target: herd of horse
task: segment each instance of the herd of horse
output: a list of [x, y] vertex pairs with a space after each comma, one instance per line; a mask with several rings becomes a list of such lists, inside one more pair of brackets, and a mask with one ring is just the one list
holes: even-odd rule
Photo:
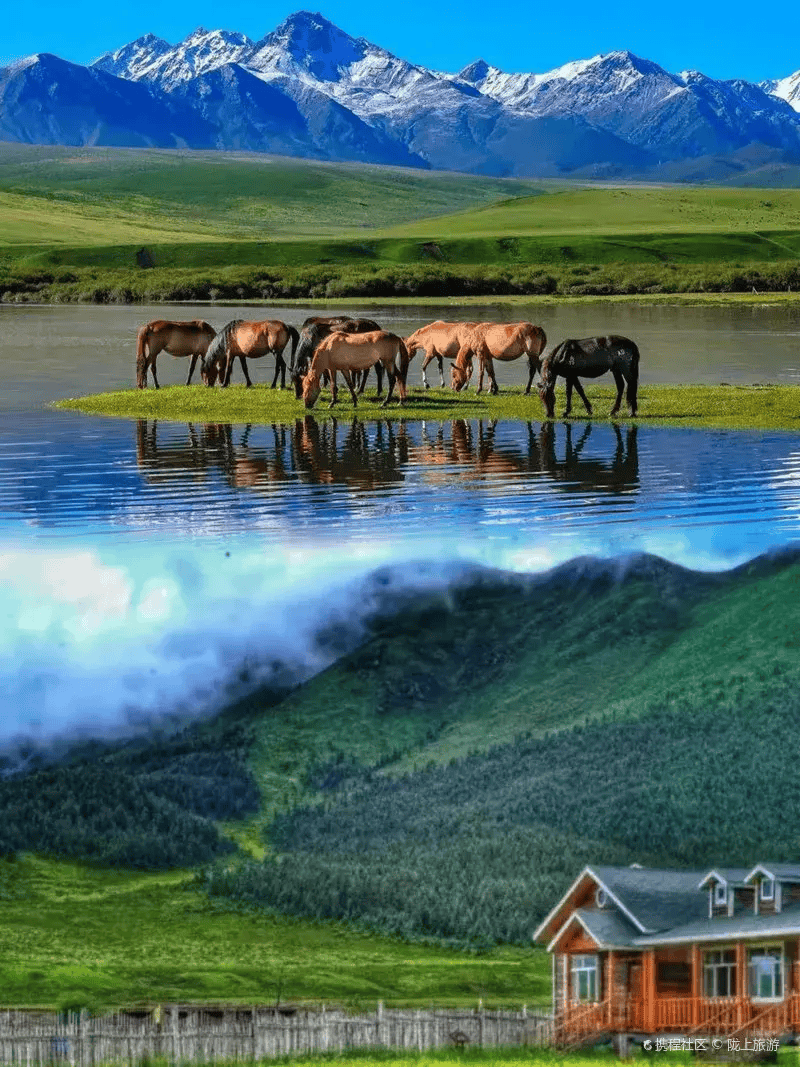
[[563, 340], [547, 355], [545, 330], [531, 323], [455, 322], [436, 321], [424, 326], [405, 338], [384, 330], [375, 321], [344, 316], [308, 317], [300, 329], [278, 320], [248, 321], [237, 319], [226, 324], [218, 334], [206, 321], [176, 322], [156, 319], [139, 328], [137, 340], [137, 387], [146, 388], [149, 369], [157, 389], [156, 358], [161, 351], [191, 360], [186, 385], [190, 384], [198, 359], [201, 363], [201, 380], [208, 386], [229, 387], [234, 363], [238, 357], [248, 387], [252, 385], [246, 360], [270, 354], [275, 358], [275, 373], [270, 387], [286, 386], [287, 370], [296, 396], [308, 410], [314, 407], [326, 382], [331, 392], [330, 408], [338, 402], [337, 374], [342, 374], [355, 407], [373, 368], [377, 379], [377, 396], [382, 396], [384, 374], [389, 383], [384, 408], [397, 390], [400, 406], [406, 402], [409, 363], [422, 350], [422, 384], [429, 389], [426, 368], [437, 359], [441, 387], [445, 387], [444, 360], [451, 362], [451, 386], [456, 392], [467, 388], [478, 362], [477, 393], [481, 393], [486, 376], [491, 394], [499, 392], [493, 362], [528, 358], [528, 378], [524, 393], [529, 394], [538, 371], [538, 392], [549, 419], [555, 416], [555, 388], [558, 377], [565, 379], [567, 405], [563, 415], [571, 414], [573, 390], [577, 392], [589, 414], [593, 411], [579, 380], [612, 373], [618, 390], [611, 417], [618, 413], [627, 384], [626, 400], [633, 416], [637, 414], [639, 349], [631, 339], [615, 335]]

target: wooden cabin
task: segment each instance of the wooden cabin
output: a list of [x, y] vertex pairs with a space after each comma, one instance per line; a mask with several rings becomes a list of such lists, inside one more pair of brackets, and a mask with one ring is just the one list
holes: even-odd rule
[[586, 867], [535, 932], [534, 941], [545, 944], [552, 955], [555, 1031], [558, 1044], [576, 1043], [611, 1034], [626, 1034], [644, 1039], [663, 1034], [686, 1037], [789, 1038], [800, 1034], [800, 865], [759, 863], [750, 869], [718, 867], [701, 872], [631, 867]]

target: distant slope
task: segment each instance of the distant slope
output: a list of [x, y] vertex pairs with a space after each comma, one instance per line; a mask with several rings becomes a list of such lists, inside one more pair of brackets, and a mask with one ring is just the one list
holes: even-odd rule
[[[281, 857], [230, 875], [209, 875], [211, 892], [298, 914], [362, 919], [382, 931], [479, 944], [508, 939], [521, 942], [581, 863], [607, 859], [692, 865], [754, 862], [762, 855], [786, 860], [797, 854], [800, 783], [791, 772], [791, 755], [800, 745], [800, 609], [797, 598], [800, 562], [796, 554], [755, 562], [726, 575], [699, 575], [645, 556], [626, 564], [577, 560], [535, 581], [482, 575], [444, 596], [388, 614], [365, 645], [288, 698], [262, 726], [253, 764], [273, 811], [307, 797], [307, 802], [277, 817], [269, 834]], [[294, 779], [303, 788], [279, 795], [290, 744]]]

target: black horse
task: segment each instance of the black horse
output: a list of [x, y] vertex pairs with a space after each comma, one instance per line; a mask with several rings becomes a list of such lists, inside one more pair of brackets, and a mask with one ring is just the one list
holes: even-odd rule
[[579, 377], [596, 378], [609, 371], [613, 374], [617, 387], [616, 401], [610, 413], [611, 418], [618, 413], [624, 388], [627, 382], [626, 400], [634, 417], [637, 412], [638, 368], [640, 355], [637, 345], [628, 338], [613, 335], [604, 337], [594, 337], [580, 340], [570, 339], [563, 341], [542, 363], [538, 390], [549, 419], [555, 416], [555, 386], [558, 375], [566, 379], [567, 405], [563, 415], [567, 416], [571, 413], [572, 393], [573, 387], [582, 400], [588, 414], [592, 414], [592, 408], [579, 381]]
[[[354, 319], [350, 316], [332, 316], [330, 317], [311, 317], [305, 320], [300, 330], [299, 338], [291, 368], [290, 374], [297, 399], [302, 398], [302, 378], [307, 373], [315, 350], [320, 341], [334, 331], [350, 333], [362, 333], [381, 329], [377, 323], [368, 319]], [[381, 395], [383, 383], [383, 366], [375, 367], [378, 380], [377, 395]], [[363, 379], [357, 393], [362, 393], [369, 373], [364, 371]]]

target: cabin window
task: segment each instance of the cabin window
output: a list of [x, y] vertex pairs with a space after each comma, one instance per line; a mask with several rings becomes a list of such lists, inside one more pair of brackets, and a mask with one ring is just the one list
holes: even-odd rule
[[595, 1002], [598, 998], [597, 994], [598, 988], [598, 957], [594, 955], [577, 955], [572, 957], [571, 966], [571, 987], [573, 1000]]
[[716, 882], [714, 889], [714, 905], [725, 905], [727, 902], [727, 884], [722, 882]]
[[760, 884], [760, 898], [764, 901], [773, 901], [775, 896], [774, 887], [774, 880], [770, 879], [763, 879]]
[[735, 950], [717, 950], [704, 953], [704, 992], [706, 997], [722, 997], [735, 995], [736, 989], [736, 955]]
[[783, 954], [781, 946], [760, 946], [750, 950], [748, 955], [749, 963], [749, 970], [750, 996], [761, 999], [780, 999], [783, 995]]

